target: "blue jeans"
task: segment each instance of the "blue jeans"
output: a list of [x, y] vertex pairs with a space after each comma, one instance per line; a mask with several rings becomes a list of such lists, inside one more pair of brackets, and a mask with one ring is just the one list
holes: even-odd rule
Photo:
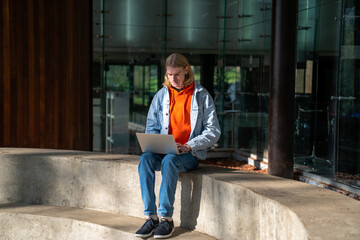
[[198, 168], [199, 160], [190, 153], [180, 154], [182, 155], [168, 154], [158, 154], [148, 152], [141, 154], [138, 169], [140, 180], [142, 199], [145, 207], [144, 214], [147, 215], [153, 215], [157, 214], [156, 208], [154, 188], [155, 184], [155, 171], [161, 170], [162, 178], [159, 195], [159, 208], [158, 215], [162, 217], [172, 217], [173, 213], [173, 206], [175, 198], [175, 194], [179, 172], [183, 172]]

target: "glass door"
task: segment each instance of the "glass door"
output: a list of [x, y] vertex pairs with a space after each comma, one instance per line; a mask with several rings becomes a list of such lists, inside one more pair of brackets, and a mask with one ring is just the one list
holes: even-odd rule
[[335, 122], [336, 110], [336, 103], [330, 98], [336, 91], [336, 84], [338, 80], [339, 45], [340, 33], [340, 21], [336, 17], [341, 15], [341, 2], [332, 0], [316, 1], [304, 0], [299, 2], [298, 12], [297, 43], [297, 64], [295, 84], [295, 92], [296, 106], [295, 117], [295, 155], [294, 159], [295, 167], [304, 171], [313, 173], [330, 179], [334, 179], [335, 155], [334, 149], [335, 143], [336, 127]]
[[353, 0], [344, 0], [342, 8], [342, 18], [340, 52], [341, 55], [339, 65], [339, 77], [336, 96], [332, 96], [332, 100], [336, 106], [337, 110], [336, 115], [336, 125], [337, 129], [336, 134], [336, 165], [335, 169], [336, 173], [336, 180], [351, 186], [360, 188], [360, 101], [359, 94], [360, 96], [360, 2]]

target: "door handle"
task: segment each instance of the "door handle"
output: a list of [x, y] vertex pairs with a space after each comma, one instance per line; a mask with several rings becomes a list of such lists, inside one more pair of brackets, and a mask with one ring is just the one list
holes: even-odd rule
[[339, 96], [335, 97], [337, 96], [331, 96], [331, 100], [337, 100], [341, 101], [342, 100], [354, 100], [357, 98], [355, 97], [350, 96], [350, 97]]

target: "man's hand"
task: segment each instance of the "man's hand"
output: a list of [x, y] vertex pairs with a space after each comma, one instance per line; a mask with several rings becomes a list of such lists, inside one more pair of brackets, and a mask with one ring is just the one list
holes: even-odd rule
[[178, 151], [179, 151], [179, 153], [189, 152], [191, 151], [191, 147], [188, 145], [187, 144], [183, 145], [179, 143], [176, 143]]

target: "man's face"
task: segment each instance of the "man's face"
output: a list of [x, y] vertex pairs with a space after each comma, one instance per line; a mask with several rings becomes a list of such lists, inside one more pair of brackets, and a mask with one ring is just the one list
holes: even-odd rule
[[172, 86], [176, 88], [181, 89], [184, 87], [185, 76], [188, 72], [188, 70], [186, 66], [185, 68], [179, 67], [167, 67], [166, 72], [168, 78]]

